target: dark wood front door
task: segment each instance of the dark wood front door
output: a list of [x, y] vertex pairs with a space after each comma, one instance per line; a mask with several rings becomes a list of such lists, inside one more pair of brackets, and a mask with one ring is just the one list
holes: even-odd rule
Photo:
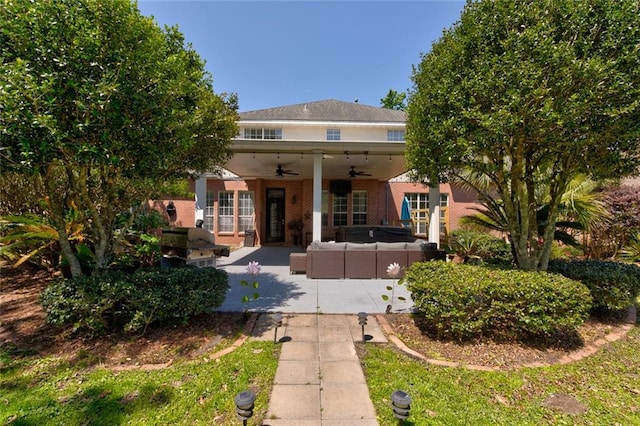
[[285, 236], [285, 192], [284, 188], [269, 188], [267, 191], [266, 221], [267, 227], [266, 238], [266, 242], [284, 242]]

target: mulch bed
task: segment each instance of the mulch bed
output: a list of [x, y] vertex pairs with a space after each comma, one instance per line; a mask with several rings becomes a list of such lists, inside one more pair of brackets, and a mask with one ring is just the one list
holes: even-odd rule
[[569, 354], [580, 351], [584, 347], [590, 346], [604, 338], [608, 335], [619, 330], [623, 325], [619, 320], [589, 320], [577, 330], [577, 334], [569, 336], [559, 336], [557, 341], [507, 342], [496, 342], [489, 339], [484, 339], [471, 342], [459, 342], [436, 339], [424, 332], [419, 320], [412, 315], [406, 314], [387, 314], [385, 317], [396, 335], [410, 348], [430, 359], [454, 362], [465, 365], [475, 365], [500, 369], [509, 369], [537, 363], [542, 364], [552, 364], [557, 363]]
[[[39, 303], [40, 294], [52, 278], [49, 272], [36, 269], [22, 268], [18, 270], [3, 267], [0, 276], [0, 346], [10, 345], [14, 353], [67, 356], [78, 362], [108, 366], [143, 365], [169, 363], [178, 358], [192, 358], [202, 355], [203, 351], [218, 345], [229, 346], [241, 333], [248, 319], [240, 313], [211, 313], [193, 318], [188, 325], [167, 325], [150, 327], [143, 336], [120, 333], [92, 339], [74, 336], [69, 331], [55, 328], [46, 323], [44, 313]], [[619, 330], [621, 322], [591, 320], [584, 324], [575, 336], [563, 336], [556, 342], [503, 343], [486, 340], [464, 343], [434, 339], [423, 331], [424, 327], [409, 314], [386, 314], [386, 318], [394, 332], [408, 347], [432, 359], [504, 369], [513, 368], [526, 364], [536, 363], [553, 364], [569, 354], [594, 343]]]

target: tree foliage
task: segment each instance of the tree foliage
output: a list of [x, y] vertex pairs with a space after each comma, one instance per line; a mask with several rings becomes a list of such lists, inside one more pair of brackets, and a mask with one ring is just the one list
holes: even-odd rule
[[39, 178], [44, 182], [51, 222], [59, 234], [61, 247], [76, 276], [79, 268], [65, 230], [64, 218], [67, 211], [77, 209], [93, 248], [99, 271], [108, 265], [117, 235], [114, 226], [117, 215], [132, 206], [161, 194], [163, 183], [214, 168], [228, 158], [230, 141], [236, 132], [237, 102], [235, 95], [215, 95], [211, 77], [204, 69], [204, 63], [176, 28], [159, 28], [151, 18], [143, 17], [131, 0], [75, 0], [39, 1], [17, 0], [0, 4], [0, 133], [3, 167], [10, 172]]
[[[506, 218], [508, 231], [513, 241], [518, 265], [524, 269], [546, 269], [562, 197], [572, 179], [580, 174], [596, 179], [627, 176], [638, 172], [640, 163], [640, 4], [634, 0], [575, 1], [571, 0], [505, 1], [468, 1], [458, 23], [444, 33], [414, 69], [413, 86], [408, 105], [407, 140], [407, 160], [416, 180], [442, 182], [460, 179], [464, 168], [487, 178], [493, 192], [486, 195], [500, 199]], [[547, 219], [540, 230], [537, 219], [538, 211], [544, 204], [548, 207]]]
[[403, 111], [406, 109], [406, 96], [407, 96], [405, 92], [398, 92], [392, 89], [390, 89], [386, 96], [380, 99], [381, 105], [384, 108]]

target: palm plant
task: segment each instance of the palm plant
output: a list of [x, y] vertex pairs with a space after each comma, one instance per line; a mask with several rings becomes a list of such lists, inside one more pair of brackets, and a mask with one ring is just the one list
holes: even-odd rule
[[631, 239], [629, 243], [621, 252], [623, 258], [630, 261], [636, 262], [640, 262], [640, 232], [636, 232]]
[[[568, 245], [577, 246], [580, 244], [575, 237], [577, 233], [588, 233], [596, 227], [607, 221], [610, 215], [597, 193], [598, 183], [583, 175], [578, 175], [571, 181], [561, 199], [559, 207], [559, 217], [555, 225], [554, 239]], [[469, 173], [460, 175], [460, 183], [477, 192], [481, 207], [473, 207], [478, 213], [462, 217], [462, 223], [479, 227], [488, 230], [509, 234], [508, 223], [502, 200], [498, 199], [492, 194], [487, 178]], [[536, 190], [536, 199], [539, 200], [536, 209], [537, 229], [538, 235], [542, 235], [544, 226], [548, 220], [549, 210], [549, 195], [545, 192], [546, 186], [540, 185]]]
[[[0, 219], [0, 225], [2, 229], [0, 239], [0, 255], [13, 262], [13, 266], [17, 267], [26, 262], [40, 259], [41, 263], [47, 263], [51, 266], [57, 266], [60, 251], [58, 240], [58, 231], [51, 225], [46, 217], [30, 214], [14, 216], [7, 216]], [[70, 241], [80, 243], [84, 242], [83, 229], [81, 223], [69, 217], [66, 223], [66, 231]]]

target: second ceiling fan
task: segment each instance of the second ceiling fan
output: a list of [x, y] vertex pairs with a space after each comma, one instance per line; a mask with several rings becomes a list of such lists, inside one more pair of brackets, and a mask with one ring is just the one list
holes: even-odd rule
[[363, 171], [357, 171], [355, 170], [355, 166], [351, 166], [351, 168], [349, 172], [349, 177], [351, 178], [355, 178], [359, 176], [370, 176], [372, 175]]

